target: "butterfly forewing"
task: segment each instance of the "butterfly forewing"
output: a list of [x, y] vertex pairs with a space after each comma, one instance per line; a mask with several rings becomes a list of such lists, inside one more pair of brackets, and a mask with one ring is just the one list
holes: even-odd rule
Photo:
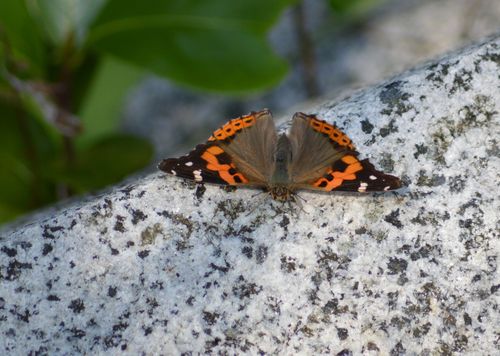
[[265, 110], [255, 114], [255, 123], [250, 127], [240, 131], [232, 140], [226, 141], [221, 143], [221, 147], [232, 157], [234, 163], [238, 170], [252, 182], [264, 185], [269, 181], [274, 169], [274, 154], [276, 149], [277, 135], [273, 119], [269, 111]]
[[311, 125], [311, 119], [314, 117], [300, 113], [296, 113], [293, 119], [292, 126], [290, 130], [289, 137], [292, 149], [292, 161], [289, 168], [289, 175], [292, 184], [306, 184], [324, 175], [330, 169], [334, 162], [338, 160], [347, 153], [349, 149], [334, 143], [326, 134], [316, 130]]
[[396, 177], [379, 172], [367, 159], [360, 161], [351, 141], [344, 133], [334, 126], [318, 119], [313, 115], [306, 115], [302, 113], [297, 113], [294, 118], [290, 134], [290, 138], [296, 152], [290, 169], [291, 175], [298, 188], [328, 191], [355, 191], [359, 192], [382, 191], [397, 189], [401, 187], [400, 180]]
[[263, 110], [231, 120], [214, 132], [205, 144], [201, 144], [186, 155], [178, 158], [171, 158], [161, 161], [158, 167], [167, 173], [199, 182], [234, 185], [246, 184], [253, 185], [265, 185], [266, 178], [273, 166], [272, 154], [276, 140], [276, 130], [269, 110]]

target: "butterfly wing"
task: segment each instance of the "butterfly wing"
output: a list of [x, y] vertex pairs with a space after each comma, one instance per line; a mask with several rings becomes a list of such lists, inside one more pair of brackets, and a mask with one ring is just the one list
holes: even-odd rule
[[201, 144], [185, 156], [178, 158], [171, 158], [163, 160], [159, 165], [159, 169], [168, 173], [199, 182], [230, 185], [248, 184], [253, 185], [265, 185], [268, 177], [273, 168], [273, 154], [276, 143], [276, 131], [270, 110], [263, 110], [231, 120], [214, 132], [205, 144]]
[[367, 160], [360, 161], [357, 157], [357, 153], [352, 142], [342, 131], [322, 120], [317, 119], [314, 115], [308, 115], [298, 112], [294, 117], [292, 127], [290, 131], [290, 140], [292, 144], [292, 162], [290, 166], [289, 174], [295, 187], [306, 189], [313, 189], [327, 191], [356, 191], [361, 192], [395, 190], [401, 186], [400, 180], [396, 177], [377, 171], [373, 165]]

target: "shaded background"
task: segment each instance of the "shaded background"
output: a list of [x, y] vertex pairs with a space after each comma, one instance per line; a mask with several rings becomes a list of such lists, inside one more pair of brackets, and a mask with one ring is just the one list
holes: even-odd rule
[[138, 171], [151, 170], [160, 157], [174, 156], [205, 140], [216, 127], [231, 118], [266, 107], [277, 113], [290, 113], [300, 109], [300, 104], [323, 96], [334, 97], [383, 78], [499, 30], [500, 4], [497, 0], [310, 0], [304, 1], [278, 0], [141, 0], [1, 0], [0, 5], [0, 223], [8, 221], [24, 213], [73, 196], [100, 189]]

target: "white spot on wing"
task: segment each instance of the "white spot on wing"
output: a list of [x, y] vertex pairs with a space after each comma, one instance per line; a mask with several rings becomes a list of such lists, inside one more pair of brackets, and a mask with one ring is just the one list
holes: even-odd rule
[[194, 179], [195, 181], [200, 182], [204, 179], [202, 178], [201, 174], [201, 170], [195, 170], [193, 171]]
[[358, 192], [366, 192], [366, 189], [368, 185], [366, 182], [361, 182], [359, 188], [358, 187]]
[[384, 186], [384, 191], [388, 191], [390, 188], [390, 186], [386, 186], [385, 188]]
[[376, 176], [372, 175], [370, 175], [369, 178], [371, 180], [375, 180], [378, 178]]
[[193, 162], [189, 161], [190, 162], [186, 162], [185, 165], [186, 166], [192, 166], [193, 164]]
[[171, 170], [171, 174], [173, 175], [177, 175], [176, 171], [175, 170]]

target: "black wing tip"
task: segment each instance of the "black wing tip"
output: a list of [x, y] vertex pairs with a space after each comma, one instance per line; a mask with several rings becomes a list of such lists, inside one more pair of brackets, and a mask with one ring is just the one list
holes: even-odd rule
[[157, 168], [160, 170], [165, 172], [170, 173], [171, 167], [172, 167], [171, 162], [174, 160], [170, 158], [168, 159], [164, 159], [158, 163]]

